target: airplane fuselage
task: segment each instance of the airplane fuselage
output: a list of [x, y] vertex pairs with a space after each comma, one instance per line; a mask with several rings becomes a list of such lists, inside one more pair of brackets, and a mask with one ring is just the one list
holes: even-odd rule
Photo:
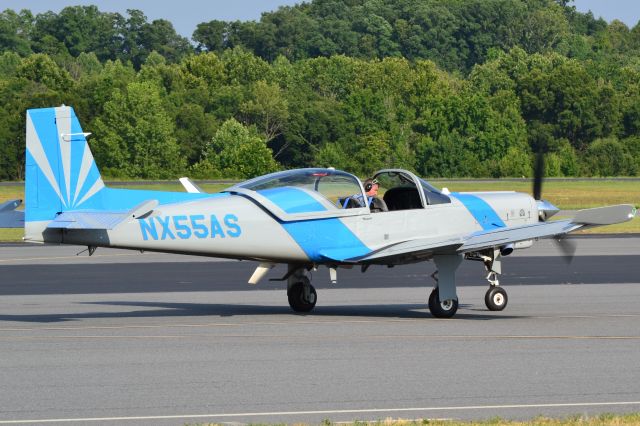
[[430, 205], [423, 208], [374, 213], [364, 210], [358, 215], [342, 216], [343, 210], [336, 210], [336, 215], [314, 219], [283, 221], [270, 211], [260, 206], [253, 200], [243, 195], [227, 194], [185, 202], [161, 205], [152, 211], [148, 216], [129, 220], [110, 230], [74, 229], [49, 230], [41, 241], [94, 246], [129, 248], [142, 250], [172, 252], [241, 259], [266, 260], [289, 263], [336, 263], [326, 259], [326, 254], [338, 250], [346, 251], [352, 257], [361, 256], [391, 245], [412, 240], [429, 238], [440, 239], [477, 232], [501, 226], [509, 227], [538, 222], [538, 214], [535, 201], [526, 194], [511, 192], [491, 192], [493, 193], [452, 194], [450, 203]]

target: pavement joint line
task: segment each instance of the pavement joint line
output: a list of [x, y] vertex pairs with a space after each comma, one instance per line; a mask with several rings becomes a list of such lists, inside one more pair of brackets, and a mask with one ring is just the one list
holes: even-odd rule
[[247, 335], [237, 334], [233, 335], [227, 334], [223, 335], [201, 334], [184, 334], [182, 335], [79, 335], [57, 336], [0, 336], [0, 341], [54, 340], [111, 340], [120, 339], [147, 340], [189, 339], [193, 338], [204, 339], [272, 339], [324, 341], [345, 339], [363, 341], [371, 340], [394, 339], [460, 340], [588, 340], [626, 340], [631, 341], [640, 340], [640, 336], [560, 336], [494, 335], [369, 335], [322, 336], [316, 335], [312, 337], [297, 335]]
[[116, 326], [103, 326], [63, 327], [24, 327], [0, 328], [0, 332], [25, 331], [66, 331], [89, 330], [107, 330], [130, 329], [148, 329], [171, 328], [193, 328], [254, 326], [291, 325], [312, 325], [316, 326], [325, 324], [329, 325], [342, 324], [374, 324], [390, 322], [423, 322], [422, 318], [418, 319], [399, 319], [377, 320], [331, 320], [309, 321], [287, 322], [289, 321], [252, 323], [247, 322], [231, 323], [182, 324], [142, 325]]
[[492, 405], [434, 407], [381, 408], [359, 409], [319, 410], [297, 411], [265, 412], [231, 413], [203, 414], [161, 415], [109, 417], [66, 418], [50, 419], [8, 420], [0, 420], [0, 424], [66, 423], [121, 421], [158, 420], [180, 419], [215, 418], [256, 417], [315, 415], [349, 414], [376, 413], [417, 412], [450, 411], [456, 410], [463, 411], [476, 410], [509, 409], [550, 408], [600, 407], [611, 406], [640, 406], [640, 401], [623, 401], [619, 402], [594, 402], [570, 403], [524, 404]]
[[80, 256], [76, 255], [72, 256], [55, 256], [45, 257], [23, 258], [16, 258], [0, 259], [0, 264], [1, 262], [26, 261], [46, 260], [79, 259], [88, 259], [91, 257], [99, 257], [103, 258], [108, 257], [116, 257], [131, 256], [131, 254], [126, 254], [121, 254], [102, 255], [86, 256]]
[[[143, 325], [113, 326], [82, 326], [78, 327], [74, 326], [66, 327], [0, 327], [0, 332], [39, 331], [67, 331], [90, 330], [115, 330], [138, 329], [182, 328], [205, 328], [228, 327], [257, 326], [288, 325], [287, 326], [311, 325], [315, 326], [324, 325], [349, 324], [410, 323], [424, 322], [425, 318], [389, 318], [391, 319], [335, 320], [301, 321], [292, 322], [286, 321], [275, 321], [256, 323], [249, 322], [227, 323], [182, 324]], [[631, 318], [640, 317], [640, 314], [604, 314], [602, 315], [577, 315], [569, 316], [565, 315], [557, 316], [540, 316], [526, 317], [530, 319], [586, 319], [609, 318]], [[452, 320], [443, 320], [451, 323]]]

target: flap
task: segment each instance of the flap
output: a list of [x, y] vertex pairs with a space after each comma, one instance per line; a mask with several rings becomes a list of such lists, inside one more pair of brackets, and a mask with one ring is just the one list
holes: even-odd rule
[[[442, 253], [455, 253], [458, 248], [462, 245], [462, 238], [458, 237], [451, 237], [447, 238], [424, 238], [406, 241], [390, 245], [374, 251], [362, 257], [347, 259], [353, 262], [378, 263], [384, 263], [398, 259], [402, 259], [411, 258], [416, 260], [430, 258], [433, 254]], [[333, 256], [332, 260], [341, 260], [335, 251], [328, 253], [324, 251], [321, 254], [327, 257]]]

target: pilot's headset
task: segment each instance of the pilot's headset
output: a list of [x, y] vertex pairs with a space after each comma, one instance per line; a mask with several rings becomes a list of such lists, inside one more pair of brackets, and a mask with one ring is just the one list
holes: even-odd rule
[[367, 179], [364, 184], [364, 188], [366, 193], [367, 193], [372, 189], [374, 185], [379, 185], [379, 183], [377, 179]]

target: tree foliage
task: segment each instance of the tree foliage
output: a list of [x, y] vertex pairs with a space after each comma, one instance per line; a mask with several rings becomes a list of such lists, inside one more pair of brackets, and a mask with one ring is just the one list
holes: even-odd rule
[[102, 12], [96, 6], [75, 6], [34, 16], [30, 11], [5, 10], [0, 17], [0, 179], [22, 179], [24, 163], [24, 113], [29, 108], [66, 104], [74, 106], [86, 130], [95, 133], [89, 141], [104, 175], [112, 177], [174, 178], [189, 172], [197, 177], [248, 177], [282, 168], [324, 166], [343, 168], [362, 176], [385, 167], [407, 168], [426, 176], [530, 176], [533, 152], [546, 151], [548, 175], [640, 175], [640, 25], [630, 29], [618, 21], [608, 23], [576, 11], [569, 1], [537, 0], [315, 0], [264, 14], [260, 22], [202, 22], [193, 33], [194, 46], [177, 34], [169, 20], [148, 21], [142, 10], [128, 10], [126, 15]]

